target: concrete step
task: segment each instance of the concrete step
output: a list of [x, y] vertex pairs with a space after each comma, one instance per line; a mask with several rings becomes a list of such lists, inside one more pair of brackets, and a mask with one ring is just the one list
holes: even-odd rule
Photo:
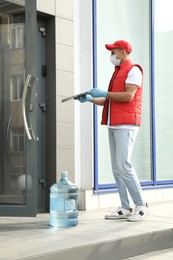
[[[164, 203], [150, 204], [150, 214], [147, 218], [140, 222], [129, 222], [125, 219], [117, 220], [106, 220], [104, 217], [107, 212], [114, 209], [110, 208], [79, 212], [79, 222], [77, 226], [69, 228], [54, 228], [49, 225], [49, 213], [38, 214], [36, 218], [28, 217], [0, 217], [0, 260], [38, 259], [47, 260], [67, 260], [71, 259], [78, 260], [115, 260], [132, 258], [143, 254], [173, 247], [173, 201]], [[164, 260], [162, 258], [155, 259]]]
[[[168, 230], [156, 231], [133, 236], [125, 237], [121, 239], [117, 239], [103, 242], [100, 242], [92, 244], [92, 243], [82, 246], [78, 246], [71, 248], [66, 248], [65, 250], [61, 250], [53, 252], [46, 254], [42, 254], [22, 259], [45, 260], [56, 260], [54, 259], [67, 260], [71, 259], [78, 260], [97, 260], [95, 259], [102, 260], [115, 260], [128, 259], [135, 256], [140, 255], [159, 250], [167, 249], [173, 247], [173, 229], [166, 229]], [[142, 229], [141, 232], [142, 234]]]

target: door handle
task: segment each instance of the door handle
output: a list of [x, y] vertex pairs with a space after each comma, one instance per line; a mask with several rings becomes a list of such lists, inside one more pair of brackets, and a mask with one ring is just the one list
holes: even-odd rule
[[12, 117], [10, 117], [7, 124], [6, 138], [7, 148], [7, 152], [8, 160], [10, 157], [10, 139], [9, 135], [10, 127], [12, 119]]
[[27, 93], [28, 87], [30, 86], [31, 74], [28, 74], [26, 79], [25, 82], [23, 91], [22, 100], [22, 112], [24, 127], [28, 140], [31, 140], [32, 139], [31, 134], [30, 134], [27, 120], [26, 115], [26, 110], [25, 106]]

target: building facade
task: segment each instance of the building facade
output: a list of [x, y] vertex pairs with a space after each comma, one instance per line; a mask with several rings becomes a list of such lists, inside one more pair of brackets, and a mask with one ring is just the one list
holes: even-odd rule
[[96, 87], [107, 89], [113, 69], [109, 60], [109, 54], [104, 47], [104, 43], [112, 43], [116, 40], [123, 39], [130, 41], [133, 47], [132, 60], [142, 66], [144, 71], [143, 108], [142, 125], [138, 135], [132, 159], [148, 202], [155, 202], [172, 200], [173, 194], [173, 182], [172, 163], [173, 145], [172, 141], [173, 121], [171, 102], [172, 90], [171, 76], [172, 72], [171, 61], [172, 57], [171, 44], [173, 37], [173, 20], [170, 12], [172, 5], [172, 0], [124, 0], [120, 1], [112, 0], [45, 0], [0, 0], [0, 92], [1, 143], [0, 154], [1, 158], [0, 169], [0, 215], [35, 215], [39, 212], [49, 211], [49, 187], [60, 178], [61, 170], [69, 171], [69, 179], [77, 185], [80, 191], [79, 202], [79, 209], [83, 210], [119, 206], [119, 199], [116, 186], [112, 174], [108, 147], [107, 128], [100, 125], [101, 117], [101, 109], [93, 106], [89, 103], [82, 104], [73, 100], [62, 103], [62, 99]]

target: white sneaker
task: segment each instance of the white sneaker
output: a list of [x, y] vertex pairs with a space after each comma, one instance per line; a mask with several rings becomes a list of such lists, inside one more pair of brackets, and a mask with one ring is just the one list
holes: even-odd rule
[[148, 208], [148, 205], [147, 204], [143, 206], [136, 206], [136, 207], [133, 214], [127, 218], [127, 221], [136, 222], [142, 221], [146, 216], [150, 214], [150, 212]]
[[105, 219], [126, 219], [133, 214], [133, 209], [125, 209], [120, 207], [115, 211], [114, 211], [109, 214], [105, 215]]

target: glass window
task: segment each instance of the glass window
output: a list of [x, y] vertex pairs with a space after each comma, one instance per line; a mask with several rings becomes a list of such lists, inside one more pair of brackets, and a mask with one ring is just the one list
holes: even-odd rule
[[[123, 39], [131, 42], [133, 49], [131, 57], [133, 62], [141, 65], [144, 70], [143, 103], [143, 108], [142, 125], [138, 134], [132, 158], [133, 163], [136, 170], [141, 181], [149, 181], [152, 179], [151, 174], [150, 133], [150, 55], [150, 48], [149, 43], [150, 27], [149, 23], [150, 19], [149, 4], [149, 0], [140, 1], [138, 0], [109, 0], [109, 5], [107, 0], [96, 1], [96, 8], [97, 12], [96, 17], [97, 21], [96, 26], [96, 39], [97, 45], [95, 44], [97, 75], [97, 85], [96, 87], [107, 90], [111, 76], [113, 72], [114, 68], [110, 62], [110, 52], [106, 50], [105, 43], [112, 43], [117, 40]], [[102, 111], [102, 107], [97, 107], [96, 125], [95, 126], [98, 132], [98, 144], [95, 148], [96, 158], [96, 162], [98, 169], [98, 186], [110, 184], [115, 184], [111, 168], [108, 140], [107, 127], [100, 125]]]
[[22, 74], [18, 74], [16, 75], [12, 75], [10, 78], [10, 100], [13, 101], [17, 101], [21, 99], [22, 99], [22, 94], [24, 83], [24, 75]]
[[21, 192], [19, 185], [20, 176], [26, 174], [26, 150], [22, 110], [22, 95], [24, 86], [25, 70], [26, 65], [25, 54], [25, 1], [21, 0], [11, 1], [0, 1], [0, 94], [0, 116], [1, 122], [0, 143], [1, 141], [0, 150], [0, 204], [26, 204], [26, 193]]
[[154, 59], [155, 67], [155, 109], [156, 113], [155, 117], [156, 133], [156, 162], [157, 180], [168, 180], [173, 179], [172, 169], [173, 149], [172, 136], [173, 138], [173, 122], [172, 103], [173, 91], [172, 76], [173, 72], [172, 67], [173, 54], [172, 50], [173, 34], [173, 17], [172, 13], [173, 5], [173, 0], [155, 0], [155, 27], [154, 40], [155, 44], [154, 47], [155, 51], [154, 53], [155, 61]]
[[24, 46], [24, 31], [25, 29], [23, 25], [19, 24], [12, 24], [11, 31], [11, 35], [10, 48], [12, 49], [23, 48]]

